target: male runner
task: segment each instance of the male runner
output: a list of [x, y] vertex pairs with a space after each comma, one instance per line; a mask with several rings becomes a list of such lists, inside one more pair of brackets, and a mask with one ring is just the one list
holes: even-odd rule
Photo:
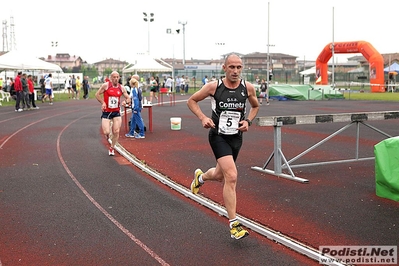
[[[111, 73], [111, 77], [110, 81], [104, 83], [95, 94], [96, 99], [101, 103], [102, 115], [102, 126], [103, 132], [108, 141], [110, 137], [111, 128], [112, 126], [112, 130], [111, 145], [109, 149], [109, 155], [114, 157], [114, 148], [119, 139], [119, 135], [122, 122], [120, 112], [121, 98], [122, 94], [126, 99], [122, 102], [123, 105], [130, 104], [131, 100], [129, 95], [125, 89], [119, 82], [120, 77], [118, 72], [114, 71]], [[103, 97], [100, 95], [103, 94]]]

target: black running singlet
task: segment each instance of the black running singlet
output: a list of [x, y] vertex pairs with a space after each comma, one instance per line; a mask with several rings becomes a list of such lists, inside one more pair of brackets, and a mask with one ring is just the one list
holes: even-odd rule
[[247, 87], [246, 89], [245, 81], [242, 79], [239, 85], [236, 89], [227, 88], [220, 78], [215, 92], [211, 97], [212, 113], [212, 119], [216, 126], [215, 130], [219, 134], [229, 135], [233, 135], [238, 133], [239, 121], [243, 120], [245, 116], [246, 110], [246, 103], [248, 96]]

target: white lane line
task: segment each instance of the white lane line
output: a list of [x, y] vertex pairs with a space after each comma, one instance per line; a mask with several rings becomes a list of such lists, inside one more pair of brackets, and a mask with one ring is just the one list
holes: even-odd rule
[[33, 125], [48, 119], [53, 118], [57, 116], [73, 112], [77, 112], [75, 110], [74, 111], [70, 111], [54, 115], [55, 116], [46, 117], [31, 123], [21, 128], [13, 133], [0, 144], [0, 149], [4, 148], [3, 147], [10, 139], [23, 130]]
[[68, 167], [65, 162], [61, 153], [60, 144], [60, 140], [61, 136], [66, 129], [72, 124], [86, 116], [83, 116], [71, 122], [62, 129], [58, 136], [57, 141], [57, 152], [59, 159], [63, 166], [65, 170], [68, 174], [72, 180], [82, 192], [97, 209], [102, 213], [128, 237], [148, 254], [162, 265], [166, 266], [170, 265], [166, 262], [158, 255], [141, 241], [137, 238], [127, 229], [121, 224], [109, 213], [99, 204], [81, 184], [73, 174]]
[[[346, 265], [338, 262], [338, 260], [320, 253], [317, 249], [300, 242], [270, 228], [269, 228], [241, 215], [236, 215], [243, 225], [260, 234], [272, 240], [290, 248], [295, 251], [317, 261], [333, 261], [327, 265]], [[225, 208], [217, 203], [209, 199], [197, 194], [193, 194], [189, 189], [175, 182], [166, 176], [158, 172], [147, 165], [142, 163], [139, 159], [132, 154], [119, 144], [114, 147], [117, 151], [134, 165], [149, 175], [185, 196], [212, 210], [220, 215], [227, 217], [227, 212]]]

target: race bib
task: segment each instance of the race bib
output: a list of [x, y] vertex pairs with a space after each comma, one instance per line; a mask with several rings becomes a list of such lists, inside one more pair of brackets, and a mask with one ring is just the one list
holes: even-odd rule
[[119, 98], [117, 97], [110, 96], [108, 99], [108, 108], [113, 109], [118, 108], [119, 106]]
[[233, 135], [238, 133], [238, 130], [240, 118], [240, 112], [230, 111], [223, 111], [220, 115], [218, 129], [219, 127], [218, 133], [221, 134], [229, 135]]

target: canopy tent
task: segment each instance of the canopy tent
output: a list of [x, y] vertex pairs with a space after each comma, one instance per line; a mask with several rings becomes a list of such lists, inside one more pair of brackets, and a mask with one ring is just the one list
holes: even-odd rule
[[162, 65], [152, 58], [148, 56], [147, 57], [143, 57], [137, 60], [137, 63], [132, 66], [127, 68], [123, 70], [123, 73], [140, 72], [151, 72], [149, 73], [156, 72], [172, 72], [172, 68]]
[[399, 64], [395, 62], [389, 66], [385, 68], [384, 67], [384, 72], [386, 73], [390, 72], [394, 72], [399, 73]]
[[44, 61], [28, 54], [21, 53], [17, 51], [10, 51], [0, 57], [0, 70], [44, 70], [52, 72], [63, 72], [60, 66], [50, 63]]
[[[315, 75], [316, 73], [316, 66], [313, 67], [308, 69], [307, 69], [298, 73], [301, 75], [306, 76], [311, 75]], [[328, 74], [330, 74], [332, 73], [328, 71]]]

